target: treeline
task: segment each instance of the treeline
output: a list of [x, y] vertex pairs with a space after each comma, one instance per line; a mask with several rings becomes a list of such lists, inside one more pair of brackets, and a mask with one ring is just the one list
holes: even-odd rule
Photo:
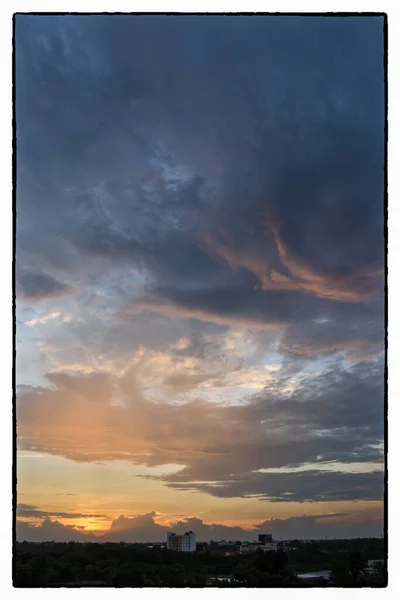
[[304, 572], [326, 570], [331, 570], [347, 560], [349, 556], [359, 556], [363, 569], [368, 560], [382, 560], [385, 554], [385, 544], [383, 539], [379, 538], [362, 538], [358, 539], [332, 540], [317, 540], [311, 541], [295, 540], [291, 542], [289, 547], [285, 547], [288, 555], [288, 562], [290, 569], [296, 572]]
[[81, 585], [120, 587], [203, 587], [207, 586], [230, 587], [294, 587], [310, 585], [296, 577], [296, 573], [323, 570], [332, 570], [332, 584], [340, 586], [364, 586], [381, 587], [386, 585], [386, 572], [384, 564], [370, 575], [366, 571], [367, 561], [383, 559], [385, 550], [383, 540], [375, 539], [358, 540], [335, 540], [310, 542], [294, 541], [285, 551], [282, 547], [276, 552], [257, 552], [240, 555], [223, 555], [208, 550], [194, 553], [175, 553], [160, 547], [151, 548], [141, 544], [50, 543], [34, 544], [24, 542], [15, 544], [13, 559], [13, 581], [15, 587], [41, 587]]

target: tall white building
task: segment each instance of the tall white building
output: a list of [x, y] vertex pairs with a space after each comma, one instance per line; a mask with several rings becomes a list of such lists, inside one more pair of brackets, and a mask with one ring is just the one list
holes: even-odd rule
[[180, 552], [196, 552], [196, 536], [193, 531], [189, 531], [182, 535], [178, 535], [172, 532], [167, 532], [167, 549]]

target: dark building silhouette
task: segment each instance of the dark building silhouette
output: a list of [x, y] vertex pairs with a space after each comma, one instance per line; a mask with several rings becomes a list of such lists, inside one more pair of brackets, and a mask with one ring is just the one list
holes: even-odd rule
[[258, 537], [259, 542], [264, 543], [273, 541], [272, 540], [272, 534], [259, 534]]

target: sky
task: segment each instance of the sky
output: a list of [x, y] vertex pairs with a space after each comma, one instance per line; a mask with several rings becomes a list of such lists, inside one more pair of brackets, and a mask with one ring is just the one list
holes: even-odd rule
[[16, 17], [15, 58], [17, 170], [16, 181], [16, 218], [17, 540], [162, 541], [168, 531], [195, 530], [198, 539], [255, 539], [260, 531], [282, 538], [383, 536], [384, 398], [384, 74], [382, 17], [21, 16]]

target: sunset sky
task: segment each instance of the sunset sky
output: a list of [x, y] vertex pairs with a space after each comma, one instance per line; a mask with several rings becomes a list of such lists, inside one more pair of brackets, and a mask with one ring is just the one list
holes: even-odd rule
[[254, 539], [260, 530], [278, 538], [382, 536], [383, 532], [384, 322], [384, 76], [383, 17], [17, 16], [15, 38], [17, 175], [16, 188], [17, 401], [17, 539], [164, 541], [168, 530], [195, 530], [199, 539]]

